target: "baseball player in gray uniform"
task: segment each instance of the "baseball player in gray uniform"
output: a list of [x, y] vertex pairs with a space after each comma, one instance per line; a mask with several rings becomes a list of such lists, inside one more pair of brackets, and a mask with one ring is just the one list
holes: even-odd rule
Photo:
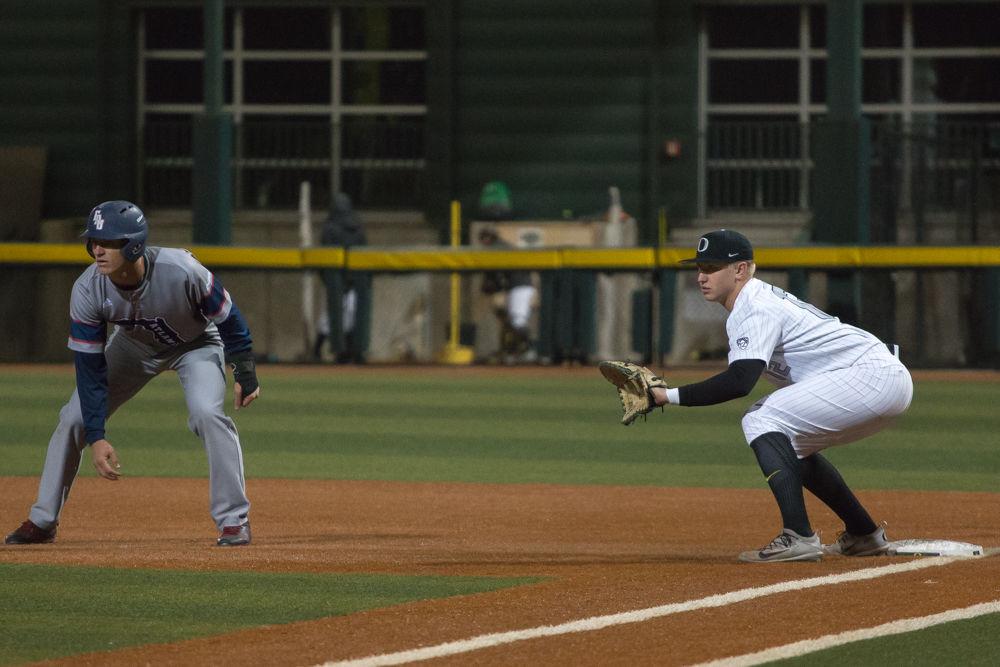
[[[672, 388], [646, 368], [625, 362], [611, 362], [601, 371], [620, 388], [628, 380], [637, 381], [649, 398], [639, 411], [643, 413], [664, 405], [700, 406], [716, 404], [748, 395], [762, 374], [779, 388], [752, 405], [742, 419], [743, 431], [780, 509], [784, 530], [761, 549], [741, 553], [740, 560], [751, 562], [816, 561], [825, 553], [852, 556], [879, 555], [888, 550], [884, 528], [877, 526], [836, 469], [820, 452], [828, 447], [852, 442], [882, 430], [909, 407], [913, 391], [911, 376], [895, 352], [870, 333], [844, 323], [779, 288], [755, 278], [753, 247], [744, 236], [732, 230], [717, 230], [700, 237], [696, 256], [683, 262], [697, 264], [699, 286], [705, 299], [721, 304], [729, 313], [726, 323], [730, 349], [726, 371], [699, 383]], [[810, 525], [802, 490], [808, 490], [835, 512], [846, 526], [835, 543], [824, 547]]]
[[[188, 427], [203, 441], [209, 463], [211, 515], [220, 533], [217, 546], [243, 546], [251, 542], [241, 445], [235, 424], [224, 412], [226, 361], [234, 368], [235, 409], [247, 406], [259, 396], [250, 333], [240, 312], [218, 279], [184, 249], [147, 247], [148, 223], [140, 208], [127, 201], [108, 201], [91, 210], [83, 237], [94, 261], [75, 282], [71, 295], [69, 348], [75, 352], [76, 390], [60, 413], [59, 423], [50, 440], [36, 500], [25, 523], [5, 537], [6, 544], [48, 543], [54, 541], [60, 514], [80, 465], [83, 450], [89, 446], [94, 467], [102, 478], [113, 481], [121, 476], [117, 454], [105, 434], [105, 421], [161, 371], [176, 370], [182, 385], [189, 414]], [[106, 333], [109, 324], [115, 325], [109, 337]]]

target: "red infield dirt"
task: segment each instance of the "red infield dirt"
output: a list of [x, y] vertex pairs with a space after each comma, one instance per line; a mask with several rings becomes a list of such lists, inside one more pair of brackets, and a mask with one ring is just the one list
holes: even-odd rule
[[[485, 634], [524, 629], [696, 599], [737, 590], [909, 561], [909, 557], [858, 559], [827, 557], [823, 562], [755, 565], [737, 563], [737, 552], [766, 543], [778, 529], [777, 514], [767, 490], [674, 489], [669, 488], [328, 481], [249, 480], [255, 544], [246, 548], [219, 549], [206, 507], [207, 480], [126, 478], [116, 483], [86, 477], [77, 481], [55, 545], [0, 547], [0, 562], [217, 570], [487, 575], [547, 577], [541, 583], [483, 594], [419, 602], [338, 617], [253, 629], [209, 638], [72, 657], [49, 664], [78, 665], [307, 665], [435, 645]], [[830, 585], [592, 631], [528, 640], [440, 659], [435, 664], [681, 665], [751, 652], [795, 641], [1000, 599], [1000, 558], [991, 556], [857, 582]], [[1000, 494], [962, 493], [867, 492], [860, 495], [876, 516], [887, 520], [891, 538], [944, 538], [997, 547]], [[6, 478], [0, 486], [0, 528], [13, 528], [23, 519], [38, 482], [33, 478]], [[827, 543], [837, 537], [838, 524], [826, 508], [810, 504], [815, 525]]]

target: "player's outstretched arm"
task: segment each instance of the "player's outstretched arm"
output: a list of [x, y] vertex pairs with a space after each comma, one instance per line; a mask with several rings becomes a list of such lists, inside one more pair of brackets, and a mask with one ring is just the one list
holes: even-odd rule
[[764, 360], [748, 359], [734, 361], [726, 370], [704, 381], [670, 389], [666, 382], [647, 368], [630, 362], [618, 361], [603, 361], [598, 368], [607, 380], [616, 386], [623, 411], [622, 423], [629, 426], [636, 418], [668, 403], [688, 406], [713, 405], [749, 395], [765, 368]]
[[103, 478], [111, 481], [115, 481], [119, 479], [121, 475], [120, 470], [121, 467], [114, 449], [112, 445], [105, 439], [100, 439], [91, 444], [91, 449], [93, 465], [98, 474]]
[[741, 359], [731, 363], [726, 370], [701, 382], [687, 385], [668, 391], [666, 395], [671, 403], [675, 402], [671, 397], [671, 392], [676, 391], [676, 403], [685, 406], [701, 406], [712, 405], [747, 396], [752, 390], [763, 372], [766, 365], [762, 359]]

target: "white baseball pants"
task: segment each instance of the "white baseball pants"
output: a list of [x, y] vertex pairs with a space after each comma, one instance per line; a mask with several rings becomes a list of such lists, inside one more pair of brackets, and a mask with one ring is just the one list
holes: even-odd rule
[[534, 286], [528, 285], [511, 288], [507, 296], [507, 310], [511, 326], [518, 330], [527, 327], [531, 315], [533, 302], [536, 290]]
[[748, 443], [767, 432], [781, 432], [788, 436], [799, 458], [804, 458], [827, 447], [850, 443], [873, 434], [885, 428], [910, 405], [913, 392], [912, 379], [906, 367], [895, 357], [886, 352], [871, 355], [852, 367], [825, 373], [779, 389], [756, 402], [744, 415], [742, 425]]

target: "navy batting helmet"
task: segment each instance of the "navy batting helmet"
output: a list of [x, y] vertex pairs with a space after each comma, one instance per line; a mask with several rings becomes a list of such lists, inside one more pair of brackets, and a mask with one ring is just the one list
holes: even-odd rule
[[144, 253], [148, 231], [146, 220], [142, 211], [133, 203], [121, 200], [115, 200], [102, 203], [94, 207], [88, 217], [86, 230], [80, 235], [87, 238], [87, 251], [93, 257], [93, 252], [91, 239], [116, 240], [125, 240], [126, 244], [121, 250], [123, 257], [129, 262], [135, 261]]

